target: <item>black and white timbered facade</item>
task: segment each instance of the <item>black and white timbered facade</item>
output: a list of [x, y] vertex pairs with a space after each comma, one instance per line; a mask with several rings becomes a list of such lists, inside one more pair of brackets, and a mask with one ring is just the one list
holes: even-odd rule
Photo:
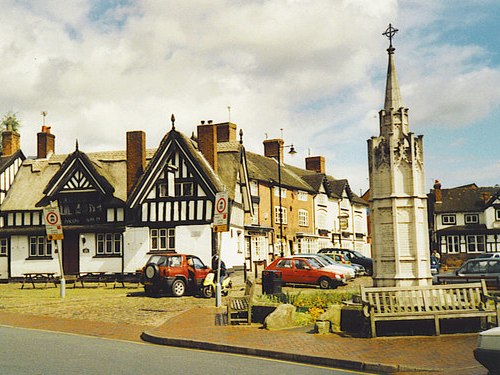
[[[189, 139], [173, 128], [165, 136], [156, 150], [146, 150], [144, 141], [138, 148], [138, 152], [143, 154], [142, 164], [130, 159], [137, 153], [124, 151], [85, 153], [77, 149], [69, 155], [51, 155], [47, 158], [24, 161], [14, 182], [1, 207], [0, 246], [5, 240], [4, 253], [6, 268], [0, 278], [13, 278], [29, 272], [59, 272], [58, 259], [51, 242], [46, 240], [43, 213], [43, 208], [55, 201], [59, 204], [65, 239], [61, 241], [64, 271], [67, 275], [82, 272], [133, 272], [141, 268], [152, 253], [166, 251], [195, 254], [209, 264], [216, 242], [212, 231], [213, 205], [217, 192], [229, 190], [231, 213], [230, 230], [222, 234], [221, 249], [223, 258], [229, 267], [243, 265], [243, 235], [237, 235], [243, 228], [244, 211], [248, 209], [249, 196], [246, 190], [247, 179], [243, 145], [232, 142], [231, 152], [226, 152], [225, 157], [231, 156], [236, 162], [218, 166], [225, 170], [221, 178], [198, 149], [200, 140]], [[131, 185], [129, 175], [136, 176]]]

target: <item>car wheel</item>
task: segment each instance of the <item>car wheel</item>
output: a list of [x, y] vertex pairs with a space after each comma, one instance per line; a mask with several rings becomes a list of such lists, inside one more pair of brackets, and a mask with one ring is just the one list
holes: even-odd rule
[[329, 288], [331, 283], [330, 279], [326, 278], [327, 277], [324, 277], [320, 278], [318, 283], [321, 289], [327, 289]]
[[173, 296], [178, 297], [180, 297], [184, 295], [186, 290], [186, 285], [184, 281], [179, 279], [178, 279], [173, 282], [171, 289]]
[[213, 294], [213, 290], [211, 286], [204, 286], [202, 290], [202, 295], [206, 298], [212, 298], [214, 293]]

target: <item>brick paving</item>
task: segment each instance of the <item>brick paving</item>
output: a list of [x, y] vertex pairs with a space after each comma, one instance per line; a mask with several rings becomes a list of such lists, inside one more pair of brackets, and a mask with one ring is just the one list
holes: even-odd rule
[[148, 341], [169, 345], [194, 347], [212, 350], [228, 351], [315, 363], [323, 365], [338, 366], [381, 373], [414, 374], [418, 373], [466, 375], [486, 375], [487, 371], [472, 357], [477, 341], [478, 334], [454, 334], [437, 336], [420, 336], [361, 338], [345, 337], [334, 334], [320, 335], [311, 333], [303, 329], [272, 331], [261, 329], [260, 325], [244, 326], [216, 326], [216, 316], [224, 311], [205, 307], [190, 310], [171, 319], [155, 329], [148, 329], [142, 337]]

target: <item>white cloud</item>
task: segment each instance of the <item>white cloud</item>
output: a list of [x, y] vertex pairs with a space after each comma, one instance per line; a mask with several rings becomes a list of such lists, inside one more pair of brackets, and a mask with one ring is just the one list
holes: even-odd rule
[[[381, 35], [390, 21], [401, 30], [397, 37], [397, 64], [404, 102], [410, 109], [412, 122], [424, 126], [464, 126], [483, 117], [498, 101], [499, 67], [485, 65], [489, 53], [478, 46], [436, 45], [422, 43], [423, 29], [440, 20], [445, 5], [393, 0], [370, 2], [358, 0], [344, 1], [169, 1], [105, 2], [80, 0], [76, 1], [6, 2], [0, 17], [3, 35], [0, 44], [2, 59], [0, 98], [0, 113], [15, 110], [23, 122], [22, 146], [27, 154], [35, 154], [36, 132], [40, 129], [42, 109], [49, 112], [48, 120], [56, 137], [56, 152], [72, 152], [77, 137], [82, 150], [124, 149], [125, 130], [140, 129], [146, 130], [149, 146], [154, 148], [170, 126], [170, 113], [176, 113], [178, 129], [189, 135], [200, 120], [227, 121], [227, 106], [231, 106], [231, 120], [245, 131], [245, 145], [252, 151], [261, 152], [264, 134], [278, 138], [282, 127], [286, 143], [295, 143], [299, 149], [324, 153], [332, 175], [366, 182], [366, 139], [378, 133], [378, 111], [383, 103], [387, 41]], [[439, 40], [435, 31], [426, 37], [426, 42]]]

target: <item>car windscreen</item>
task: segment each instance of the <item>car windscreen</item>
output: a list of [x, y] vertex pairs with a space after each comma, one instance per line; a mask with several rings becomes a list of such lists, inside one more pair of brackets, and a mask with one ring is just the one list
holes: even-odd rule
[[324, 267], [319, 263], [319, 261], [314, 258], [308, 258], [307, 260], [309, 264], [311, 267], [316, 269]]
[[334, 265], [337, 264], [334, 260], [326, 255], [322, 255], [317, 257], [324, 263], [326, 263], [330, 265]]

